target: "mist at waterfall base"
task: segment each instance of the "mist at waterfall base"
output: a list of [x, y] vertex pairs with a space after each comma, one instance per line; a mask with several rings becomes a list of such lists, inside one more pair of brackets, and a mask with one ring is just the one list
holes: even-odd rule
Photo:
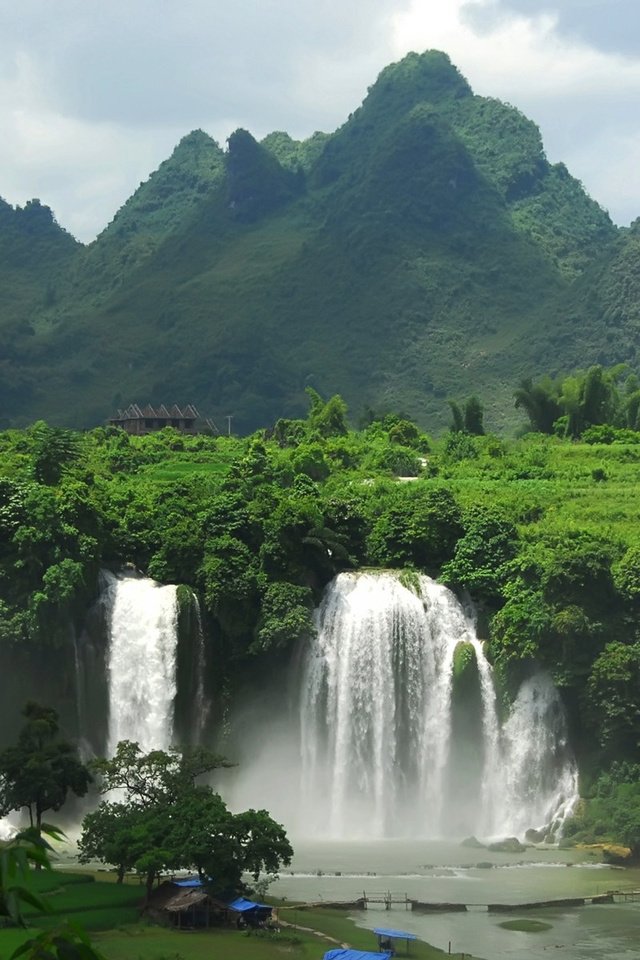
[[[492, 669], [476, 635], [473, 616], [449, 590], [425, 576], [414, 575], [405, 587], [400, 573], [380, 571], [340, 574], [328, 587], [316, 616], [316, 637], [299, 654], [288, 679], [274, 695], [262, 690], [231, 723], [241, 734], [234, 742], [233, 758], [238, 764], [225, 791], [235, 807], [263, 805], [297, 837], [344, 840], [402, 838], [522, 837], [531, 827], [553, 837], [577, 798], [577, 769], [569, 746], [562, 704], [550, 678], [540, 673], [525, 681], [505, 718], [500, 716]], [[456, 651], [463, 651], [471, 661], [461, 677], [456, 677]]]

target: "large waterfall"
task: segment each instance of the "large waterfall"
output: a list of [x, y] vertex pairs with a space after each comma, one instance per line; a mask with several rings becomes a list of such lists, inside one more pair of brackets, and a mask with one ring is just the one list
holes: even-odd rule
[[[505, 721], [500, 722], [491, 667], [476, 634], [472, 616], [449, 590], [424, 576], [414, 576], [405, 587], [396, 573], [364, 573], [341, 573], [328, 588], [317, 615], [317, 633], [306, 659], [301, 696], [301, 733], [303, 804], [307, 826], [315, 833], [336, 838], [409, 836], [522, 835], [527, 828], [546, 828], [567, 809], [577, 794], [577, 769], [568, 745], [563, 709], [554, 685], [543, 674], [525, 682]], [[461, 671], [459, 651], [466, 653], [466, 669]]]
[[103, 602], [106, 606], [108, 637], [106, 664], [108, 688], [108, 732], [107, 755], [113, 755], [118, 742], [125, 739], [138, 742], [143, 750], [166, 749], [172, 745], [174, 726], [174, 702], [176, 694], [178, 604], [175, 586], [161, 586], [154, 581], [134, 574], [113, 575], [107, 572]]

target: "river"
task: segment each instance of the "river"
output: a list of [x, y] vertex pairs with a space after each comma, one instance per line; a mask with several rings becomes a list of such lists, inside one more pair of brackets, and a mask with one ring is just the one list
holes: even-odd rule
[[[515, 957], [548, 958], [552, 950], [561, 949], [562, 960], [626, 960], [639, 957], [640, 931], [640, 903], [621, 903], [557, 909], [548, 908], [503, 914], [487, 913], [486, 903], [516, 903], [567, 897], [590, 896], [613, 889], [640, 889], [640, 870], [615, 869], [596, 862], [596, 856], [588, 852], [530, 848], [523, 854], [500, 854], [444, 842], [387, 840], [371, 842], [297, 843], [295, 861], [269, 890], [275, 896], [310, 902], [354, 899], [386, 892], [423, 901], [442, 901], [475, 904], [467, 913], [417, 914], [400, 904], [387, 911], [381, 906], [370, 905], [369, 910], [353, 912], [355, 922], [365, 927], [385, 926], [412, 932], [437, 947], [493, 960], [507, 960]], [[533, 933], [505, 930], [499, 923], [524, 917], [552, 924], [548, 930]], [[493, 864], [491, 868], [476, 866], [481, 862]]]

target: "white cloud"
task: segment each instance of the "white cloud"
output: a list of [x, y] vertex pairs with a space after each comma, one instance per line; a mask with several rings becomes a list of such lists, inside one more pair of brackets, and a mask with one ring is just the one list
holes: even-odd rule
[[53, 208], [60, 222], [84, 240], [96, 235], [140, 182], [167, 157], [182, 135], [200, 126], [221, 142], [239, 125], [259, 136], [278, 128], [302, 137], [319, 128], [332, 130], [357, 106], [376, 74], [391, 59], [387, 19], [392, 0], [354, 0], [348, 5], [338, 0], [237, 0], [232, 4], [218, 0], [111, 0], [107, 3], [88, 0], [23, 0], [19, 10], [0, 9], [0, 125], [4, 131], [0, 150], [0, 195], [16, 204], [36, 195]]
[[259, 137], [276, 128], [298, 137], [338, 127], [360, 103], [380, 69], [409, 50], [444, 49], [478, 92], [514, 103], [540, 125], [550, 160], [563, 160], [603, 205], [623, 223], [640, 213], [640, 185], [636, 188], [635, 169], [640, 133], [636, 106], [640, 89], [640, 59], [597, 49], [557, 20], [561, 0], [546, 0], [545, 13], [531, 14], [532, 2], [513, 10], [516, 0], [330, 0], [117, 0], [23, 0], [20, 5], [0, 5], [0, 195], [17, 204], [37, 195], [53, 208], [60, 222], [83, 240], [96, 235], [136, 187], [169, 154], [181, 136], [198, 125], [222, 142], [236, 126], [244, 126]]

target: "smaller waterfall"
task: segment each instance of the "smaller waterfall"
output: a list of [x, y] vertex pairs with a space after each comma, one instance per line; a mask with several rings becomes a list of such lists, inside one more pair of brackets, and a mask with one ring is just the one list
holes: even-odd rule
[[501, 789], [496, 797], [492, 832], [498, 832], [501, 823], [510, 823], [512, 834], [521, 835], [530, 827], [538, 829], [550, 827], [554, 833], [559, 832], [563, 822], [572, 811], [578, 796], [578, 772], [576, 763], [569, 745], [565, 715], [559, 695], [549, 676], [545, 674], [538, 674], [523, 682], [503, 729], [504, 751]]
[[108, 631], [107, 672], [109, 695], [109, 712], [107, 754], [112, 756], [119, 741], [125, 739], [138, 742], [143, 751], [166, 749], [172, 744], [176, 679], [177, 631], [178, 606], [175, 586], [162, 586], [154, 581], [132, 573], [117, 575], [104, 573], [106, 586], [102, 600], [106, 607]]
[[194, 744], [201, 744], [203, 739], [209, 714], [210, 705], [207, 699], [205, 689], [205, 672], [206, 668], [205, 655], [205, 642], [200, 605], [197, 596], [193, 593], [193, 601], [195, 609], [197, 625], [197, 658], [196, 665], [197, 675], [194, 708], [194, 731], [193, 740]]

